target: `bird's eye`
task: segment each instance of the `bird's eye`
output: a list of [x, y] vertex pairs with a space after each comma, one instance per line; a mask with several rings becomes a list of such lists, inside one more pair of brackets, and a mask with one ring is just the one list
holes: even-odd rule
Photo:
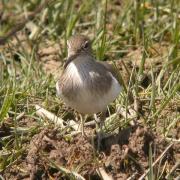
[[89, 47], [89, 41], [87, 41], [83, 44], [83, 48], [86, 49]]

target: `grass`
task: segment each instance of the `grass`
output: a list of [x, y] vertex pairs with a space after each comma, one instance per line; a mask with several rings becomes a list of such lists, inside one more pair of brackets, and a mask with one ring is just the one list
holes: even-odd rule
[[[143, 126], [151, 128], [161, 136], [174, 139], [173, 133], [178, 126], [180, 101], [180, 2], [177, 0], [156, 0], [158, 1], [144, 0], [111, 1], [105, 0], [98, 1], [92, 0], [86, 1], [64, 0], [52, 0], [41, 12], [36, 14], [34, 19], [30, 21], [15, 35], [8, 38], [6, 43], [0, 46], [0, 157], [0, 172], [4, 172], [5, 169], [15, 164], [27, 151], [26, 147], [34, 135], [39, 133], [42, 129], [51, 125], [35, 114], [35, 104], [41, 105], [58, 116], [66, 119], [75, 118], [76, 114], [70, 110], [69, 113], [63, 103], [56, 97], [55, 84], [58, 75], [53, 68], [58, 69], [57, 72], [61, 69], [60, 64], [63, 63], [67, 54], [66, 43], [67, 39], [73, 34], [80, 33], [87, 35], [93, 40], [93, 49], [98, 60], [105, 61], [111, 61], [115, 64], [122, 61], [125, 62], [131, 60], [130, 66], [125, 68], [125, 72], [129, 71], [130, 81], [126, 82], [127, 91], [123, 91], [117, 100], [109, 108], [114, 109], [119, 104], [128, 111], [128, 106], [132, 103], [129, 98], [131, 93], [136, 98], [143, 104], [142, 112], [138, 112], [140, 122]], [[26, 17], [27, 13], [38, 7], [44, 1], [36, 0], [25, 1], [21, 0], [2, 0], [0, 7], [0, 12], [3, 12], [0, 18], [0, 36], [3, 37], [19, 23], [19, 18]], [[123, 129], [128, 126], [128, 122], [127, 118], [122, 118], [120, 125], [116, 117], [111, 123], [110, 127], [111, 131], [120, 127]], [[149, 179], [153, 179], [155, 172], [152, 167], [153, 160], [151, 147], [149, 150], [149, 163], [150, 171], [148, 175]], [[59, 50], [56, 52], [56, 59], [51, 53], [43, 55], [39, 54], [42, 50], [47, 51], [47, 47], [53, 49], [56, 44]], [[56, 62], [58, 65], [51, 67], [49, 72], [45, 65], [49, 62]], [[120, 71], [120, 77], [124, 77], [124, 72]], [[27, 127], [22, 123], [22, 119], [26, 121]], [[144, 81], [142, 80], [148, 76], [150, 80]], [[23, 113], [23, 118], [17, 117]], [[148, 81], [147, 86], [142, 84]], [[136, 60], [137, 65], [133, 65]]]

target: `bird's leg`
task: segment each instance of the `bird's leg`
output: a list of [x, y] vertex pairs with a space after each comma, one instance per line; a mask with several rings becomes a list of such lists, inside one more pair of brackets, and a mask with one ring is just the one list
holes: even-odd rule
[[99, 117], [98, 119], [97, 114], [94, 114], [94, 118], [96, 126], [96, 130], [97, 132], [99, 128], [99, 124], [98, 126], [99, 122]]
[[[98, 123], [96, 123], [96, 127], [98, 142], [98, 150], [100, 150], [101, 141], [103, 137], [103, 128], [102, 130], [106, 116], [106, 111], [104, 111], [100, 114], [100, 118], [98, 118], [96, 114], [94, 114], [95, 121]], [[99, 120], [100, 119], [100, 122]]]
[[[97, 139], [97, 150], [99, 151], [100, 150], [101, 140], [101, 135], [100, 135], [102, 128], [100, 124], [100, 128], [99, 125], [100, 122], [101, 125], [101, 121], [99, 122], [99, 118], [98, 119], [97, 114], [94, 114], [94, 118], [96, 123], [96, 127]], [[99, 131], [99, 129], [100, 129], [100, 130]]]
[[104, 111], [100, 114], [100, 129], [101, 131], [104, 124], [105, 124], [106, 116], [106, 110]]
[[81, 126], [80, 125], [82, 136], [85, 137], [86, 137], [86, 135], [84, 129], [84, 123], [86, 116], [81, 114], [80, 113]]
[[85, 133], [84, 132], [84, 116], [80, 114], [80, 122], [81, 120], [80, 124], [81, 122], [80, 126], [81, 132], [83, 137]]

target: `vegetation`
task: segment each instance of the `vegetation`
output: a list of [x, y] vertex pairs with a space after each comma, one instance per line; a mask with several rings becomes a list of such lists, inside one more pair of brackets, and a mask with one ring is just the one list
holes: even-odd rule
[[[21, 0], [1, 0], [0, 7], [0, 179], [28, 178], [30, 174], [40, 178], [53, 178], [57, 177], [72, 178], [77, 177], [81, 179], [89, 174], [88, 178], [98, 177], [99, 172], [94, 175], [94, 171], [99, 165], [98, 159], [101, 153], [94, 150], [94, 158], [87, 172], [82, 171], [84, 164], [69, 166], [60, 164], [49, 157], [48, 151], [38, 150], [38, 157], [42, 168], [29, 172], [25, 159], [30, 156], [30, 152], [32, 148], [32, 140], [46, 130], [51, 130], [63, 137], [62, 143], [71, 142], [74, 136], [65, 136], [65, 134], [73, 132], [71, 128], [55, 128], [53, 123], [37, 115], [35, 106], [38, 105], [51, 112], [65, 121], [78, 119], [77, 113], [67, 107], [56, 96], [55, 84], [60, 73], [67, 54], [66, 41], [73, 34], [85, 34], [91, 39], [95, 55], [99, 61], [109, 61], [114, 64], [119, 71], [119, 78], [124, 88], [117, 100], [109, 106], [109, 113], [106, 123], [107, 133], [117, 132], [117, 129], [124, 130], [132, 126], [132, 119], [140, 126], [152, 132], [153, 136], [157, 139], [161, 146], [157, 154], [152, 144], [148, 146], [148, 156], [144, 157], [148, 164], [139, 174], [127, 171], [131, 161], [136, 162], [140, 159], [129, 158], [123, 161], [124, 178], [133, 177], [139, 177], [145, 173], [145, 169], [149, 169], [146, 178], [151, 179], [172, 179], [178, 176], [178, 155], [180, 126], [180, 30], [180, 0], [99, 0], [90, 0], [86, 1], [80, 0], [31, 0], [27, 1]], [[155, 160], [165, 151], [172, 142], [173, 160], [162, 158], [154, 165]], [[111, 170], [105, 168], [110, 175], [117, 177], [111, 174]], [[121, 112], [117, 113], [118, 107], [122, 107]], [[88, 117], [87, 121], [91, 121], [94, 117]], [[134, 111], [133, 118], [130, 110]], [[118, 174], [123, 170], [119, 169]]]

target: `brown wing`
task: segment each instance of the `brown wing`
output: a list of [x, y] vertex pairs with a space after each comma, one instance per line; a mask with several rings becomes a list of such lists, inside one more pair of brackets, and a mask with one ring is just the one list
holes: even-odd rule
[[109, 72], [111, 72], [114, 77], [119, 81], [119, 77], [118, 72], [114, 65], [113, 64], [109, 64], [108, 62], [101, 61], [97, 62], [99, 63], [105, 67]]

